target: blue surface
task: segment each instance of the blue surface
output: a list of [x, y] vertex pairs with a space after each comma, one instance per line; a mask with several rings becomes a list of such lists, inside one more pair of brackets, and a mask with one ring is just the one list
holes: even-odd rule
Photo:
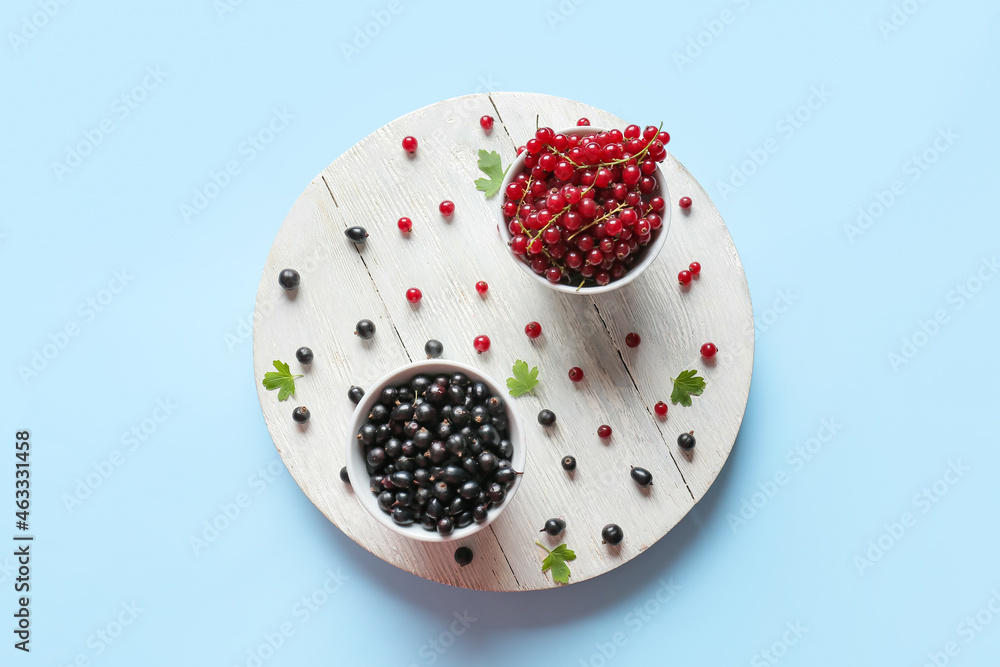
[[[0, 556], [1, 664], [77, 665], [593, 665], [614, 664], [749, 665], [996, 665], [1000, 649], [999, 595], [996, 479], [1000, 458], [989, 415], [996, 415], [1000, 284], [991, 265], [1000, 248], [996, 208], [1000, 15], [992, 2], [778, 2], [642, 3], [631, 8], [599, 2], [399, 3], [242, 2], [104, 3], [10, 0], [3, 6], [0, 264], [5, 284], [0, 474], [1, 535], [13, 534], [13, 435], [25, 427], [33, 434], [31, 655], [13, 649], [14, 558]], [[673, 137], [670, 148], [708, 189], [729, 225], [745, 266], [759, 322], [755, 372], [746, 418], [732, 457], [704, 501], [649, 553], [604, 577], [562, 590], [506, 596], [458, 590], [423, 580], [382, 563], [346, 538], [314, 509], [281, 466], [259, 413], [246, 328], [263, 262], [282, 219], [309, 180], [339, 154], [385, 122], [435, 101], [487, 89], [537, 91], [579, 99], [641, 123], [663, 121]], [[186, 221], [180, 209], [230, 160], [241, 169], [198, 214]], [[189, 540], [240, 497], [240, 515], [196, 554]], [[288, 115], [271, 143], [258, 150], [241, 144], [271, 122], [275, 111]], [[104, 122], [103, 139], [77, 163], [53, 166]], [[374, 17], [388, 23], [356, 54], [343, 49]], [[90, 474], [109, 467], [88, 498], [66, 507]], [[36, 375], [21, 376], [36, 352], [51, 356]], [[861, 206], [878, 216], [853, 230]]]

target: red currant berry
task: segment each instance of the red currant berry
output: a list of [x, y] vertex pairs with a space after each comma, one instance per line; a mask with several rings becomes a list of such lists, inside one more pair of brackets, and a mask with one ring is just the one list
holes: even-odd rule
[[654, 140], [656, 138], [659, 131], [656, 127], [650, 125], [646, 127], [643, 131], [642, 138], [647, 142]]
[[533, 255], [537, 255], [541, 254], [544, 248], [544, 244], [542, 240], [538, 238], [534, 238], [529, 242], [527, 247], [528, 253]]
[[480, 335], [475, 338], [473, 343], [475, 350], [476, 348], [477, 353], [481, 354], [489, 349], [491, 344], [489, 337], [484, 335]]
[[557, 267], [551, 267], [546, 270], [545, 276], [548, 281], [554, 284], [559, 283], [562, 277], [562, 271]]
[[625, 341], [626, 345], [631, 348], [634, 348], [640, 346], [641, 338], [639, 334], [632, 332], [627, 334]]
[[518, 234], [512, 238], [510, 246], [512, 252], [516, 255], [523, 255], [527, 252], [528, 238], [525, 234]]
[[400, 217], [397, 223], [398, 228], [401, 232], [406, 233], [410, 232], [412, 228], [412, 221], [407, 217]]
[[684, 271], [679, 272], [678, 277], [679, 284], [682, 286], [686, 286], [690, 284], [692, 280], [692, 276], [691, 272], [687, 270], [682, 270]]
[[665, 200], [661, 197], [657, 196], [650, 199], [649, 203], [652, 211], [658, 213], [663, 211], [665, 207]]
[[422, 292], [417, 288], [411, 288], [406, 291], [406, 297], [409, 302], [415, 304], [421, 300], [422, 296]]
[[418, 142], [415, 137], [411, 136], [405, 136], [402, 141], [402, 146], [404, 150], [408, 153], [413, 154], [417, 149]]
[[551, 245], [558, 243], [561, 239], [561, 231], [556, 227], [548, 227], [542, 234], [542, 238], [545, 243]]
[[489, 288], [488, 284], [484, 281], [478, 281], [475, 285], [476, 291], [481, 295], [485, 295]]
[[582, 369], [578, 367], [573, 367], [568, 371], [569, 379], [573, 382], [577, 383], [582, 381], [584, 377], [584, 373]]
[[590, 126], [590, 123], [589, 119], [585, 118], [580, 118], [577, 122], [577, 126]]
[[555, 134], [551, 128], [547, 127], [537, 129], [535, 137], [544, 144], [549, 144], [553, 141]]
[[557, 162], [553, 169], [553, 173], [559, 180], [566, 181], [572, 177], [574, 170], [571, 164], [564, 160]]
[[680, 208], [685, 209], [689, 209], [692, 204], [692, 199], [686, 196], [679, 199], [679, 204]]
[[703, 357], [710, 359], [716, 356], [718, 349], [716, 345], [712, 343], [706, 343], [701, 346], [700, 352]]
[[536, 138], [532, 138], [526, 142], [525, 146], [527, 151], [529, 155], [536, 155], [542, 150], [543, 146], [542, 142]]
[[480, 118], [479, 122], [483, 130], [488, 132], [492, 130], [494, 124], [494, 120], [492, 116], [488, 115], [485, 115]]
[[658, 132], [657, 138], [661, 143], [665, 145], [669, 143], [670, 139], [669, 133], [665, 131]]
[[518, 147], [516, 151], [516, 155], [519, 156], [526, 150], [526, 147], [522, 145]]
[[620, 219], [616, 218], [611, 218], [605, 222], [605, 233], [609, 236], [615, 237], [619, 235], [623, 229], [623, 225]]
[[654, 410], [657, 415], [661, 417], [665, 417], [668, 412], [668, 405], [662, 401], [658, 401], [654, 406]]
[[622, 179], [625, 184], [631, 186], [637, 184], [642, 176], [641, 170], [636, 165], [627, 165], [622, 172]]
[[439, 210], [443, 216], [450, 216], [454, 213], [455, 205], [451, 200], [445, 200], [440, 203]]
[[698, 276], [701, 270], [701, 266], [699, 262], [692, 262], [689, 266], [689, 270], [693, 276]]
[[612, 430], [610, 426], [606, 425], [602, 425], [597, 428], [597, 433], [600, 438], [605, 439], [610, 438], [612, 434]]
[[527, 324], [524, 329], [526, 336], [532, 339], [538, 338], [542, 332], [542, 328], [540, 324], [536, 321], [532, 321]]
[[610, 274], [605, 271], [600, 271], [595, 274], [594, 279], [596, 283], [600, 286], [604, 286], [610, 283]]

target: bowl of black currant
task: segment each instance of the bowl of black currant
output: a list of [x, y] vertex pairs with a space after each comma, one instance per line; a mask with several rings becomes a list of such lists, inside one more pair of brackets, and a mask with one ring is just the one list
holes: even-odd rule
[[418, 541], [440, 542], [465, 538], [486, 527], [509, 505], [520, 484], [526, 458], [524, 426], [516, 412], [504, 398], [505, 392], [496, 381], [470, 366], [451, 361], [431, 360], [408, 364], [383, 377], [364, 393], [352, 416], [346, 444], [347, 471], [356, 497], [374, 519], [393, 532]]

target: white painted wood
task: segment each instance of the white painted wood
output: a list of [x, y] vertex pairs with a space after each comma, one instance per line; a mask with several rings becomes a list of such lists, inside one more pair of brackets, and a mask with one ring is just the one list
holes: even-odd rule
[[[495, 211], [501, 197], [486, 200], [475, 188], [477, 149], [498, 150], [506, 165], [534, 130], [536, 113], [544, 126], [567, 127], [585, 115], [596, 125], [624, 127], [623, 120], [578, 102], [536, 94], [491, 93], [448, 100], [414, 112], [383, 127], [344, 153], [312, 182], [289, 213], [268, 256], [258, 295], [254, 332], [254, 372], [265, 420], [279, 453], [303, 491], [334, 524], [375, 555], [414, 574], [448, 584], [484, 590], [531, 590], [555, 586], [540, 569], [544, 552], [535, 545], [536, 538], [551, 546], [563, 541], [576, 551], [571, 584], [602, 574], [636, 556], [669, 531], [706, 492], [728, 457], [743, 417], [751, 379], [754, 331], [749, 293], [740, 261], [723, 221], [702, 188], [671, 155], [662, 165], [675, 206], [667, 245], [653, 266], [632, 284], [610, 294], [588, 297], [562, 295], [535, 284], [517, 269], [498, 237]], [[540, 367], [540, 384], [533, 395], [510, 400], [528, 424], [527, 462], [521, 490], [501, 517], [467, 542], [476, 554], [473, 564], [460, 569], [451, 557], [458, 544], [419, 544], [392, 533], [370, 518], [337, 475], [345, 460], [341, 444], [353, 406], [345, 395], [351, 383], [365, 386], [406, 361], [423, 358], [423, 343], [433, 337], [445, 343], [445, 357], [470, 364], [502, 383], [516, 358]], [[275, 358], [297, 367], [293, 352], [302, 344], [311, 346], [317, 358], [297, 383], [297, 396], [283, 403], [259, 384]], [[690, 409], [672, 405], [666, 421], [652, 415], [653, 404], [670, 396], [672, 376], [687, 368], [699, 368], [709, 385]], [[286, 267], [299, 269], [303, 283], [293, 299], [277, 288], [277, 272]], [[676, 273], [694, 259], [703, 263], [702, 277], [685, 291], [676, 286]], [[617, 549], [601, 545], [600, 528], [611, 522], [621, 525], [627, 538]], [[648, 468], [655, 475], [653, 488], [643, 492], [629, 479], [630, 464]], [[362, 224], [371, 236], [360, 252], [342, 236], [344, 228]], [[537, 532], [547, 518], [559, 516], [569, 523], [559, 540]], [[353, 336], [356, 320], [372, 318], [379, 329], [371, 342]], [[681, 455], [675, 436], [693, 429], [699, 442], [692, 456]], [[291, 422], [292, 408], [306, 404], [314, 415], [305, 429]], [[534, 418], [543, 406], [556, 411], [557, 425], [546, 432]], [[701, 361], [699, 347], [709, 340], [721, 347], [716, 364]], [[491, 337], [492, 349], [476, 355], [471, 340], [480, 333]], [[544, 336], [532, 342], [522, 327], [532, 319], [541, 322]], [[418, 137], [419, 149], [411, 158], [399, 147], [403, 135]], [[456, 202], [455, 216], [446, 221], [436, 207], [445, 198]], [[403, 297], [407, 287], [420, 287], [424, 299], [414, 308]], [[568, 475], [558, 463], [566, 453], [577, 457], [578, 471]], [[572, 365], [585, 369], [586, 381], [575, 386], [566, 375]], [[403, 215], [414, 219], [413, 233], [403, 236], [395, 225]], [[642, 346], [631, 350], [622, 343], [630, 330], [642, 335]], [[489, 136], [477, 124], [483, 113], [498, 119]], [[687, 214], [676, 208], [676, 199], [687, 194], [695, 203]], [[595, 434], [603, 422], [615, 432], [606, 445]], [[486, 280], [491, 288], [484, 299], [473, 290], [476, 280]]]

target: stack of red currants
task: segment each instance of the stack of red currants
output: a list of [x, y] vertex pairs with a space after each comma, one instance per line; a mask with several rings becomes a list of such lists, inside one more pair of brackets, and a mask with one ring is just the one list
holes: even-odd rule
[[661, 229], [665, 200], [657, 195], [656, 165], [666, 157], [669, 134], [651, 126], [629, 125], [624, 131], [614, 130], [596, 132], [584, 126], [569, 134], [557, 134], [549, 127], [538, 128], [534, 138], [518, 149], [518, 156], [526, 151], [523, 170], [506, 187], [503, 209], [511, 236], [510, 247], [513, 254], [551, 282], [579, 286], [602, 286], [619, 279], [641, 258], [643, 250]]

